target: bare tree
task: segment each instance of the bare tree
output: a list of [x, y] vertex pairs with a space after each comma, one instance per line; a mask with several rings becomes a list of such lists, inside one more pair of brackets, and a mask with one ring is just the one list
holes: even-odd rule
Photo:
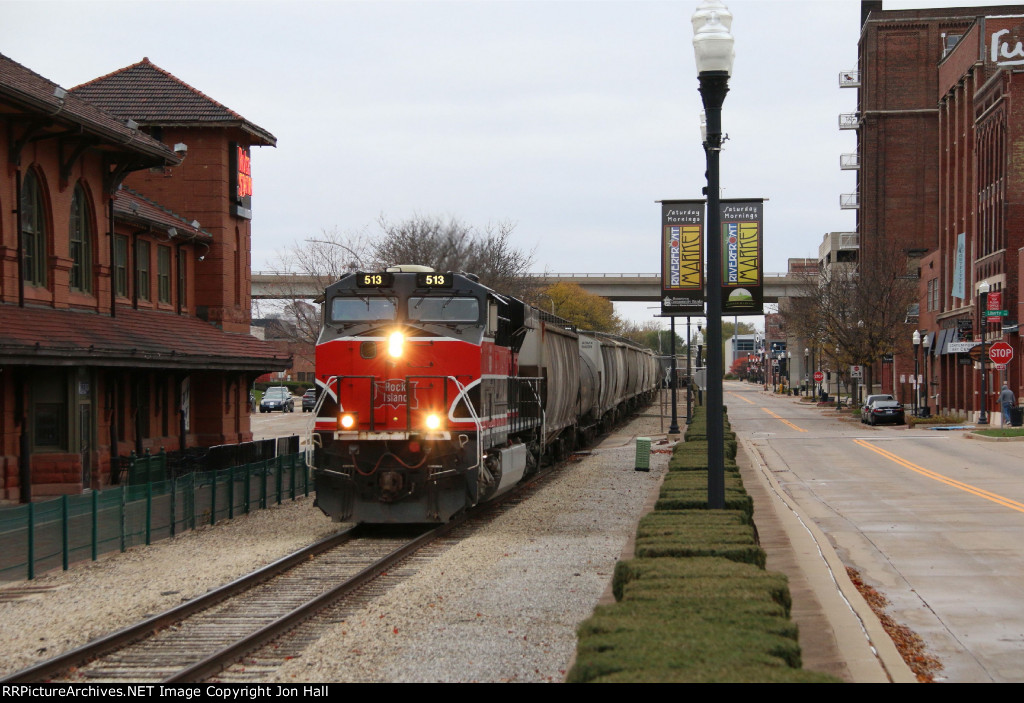
[[917, 275], [908, 271], [908, 258], [903, 252], [893, 251], [855, 265], [834, 265], [816, 274], [806, 274], [799, 294], [789, 300], [786, 306], [779, 308], [788, 330], [792, 335], [808, 340], [834, 360], [840, 370], [851, 365], [865, 365], [869, 374], [866, 380], [870, 388], [872, 366], [881, 360], [883, 356], [906, 351], [912, 325], [908, 321], [908, 311], [917, 300]]
[[279, 271], [297, 275], [282, 275], [279, 287], [281, 299], [273, 303], [253, 300], [253, 318], [276, 318], [275, 333], [299, 344], [315, 344], [319, 334], [320, 317], [317, 309], [301, 302], [310, 299], [308, 292], [310, 288], [321, 292], [344, 275], [356, 271], [379, 271], [393, 265], [414, 264], [429, 266], [437, 270], [475, 273], [482, 283], [500, 292], [530, 300], [535, 297], [533, 279], [527, 275], [534, 259], [534, 250], [524, 251], [515, 247], [512, 238], [515, 224], [505, 221], [479, 229], [453, 217], [415, 216], [400, 222], [392, 222], [382, 215], [377, 222], [377, 232], [372, 233], [366, 229], [345, 233], [336, 228], [323, 229], [318, 236], [294, 243], [277, 254], [274, 266]]
[[441, 271], [462, 271], [476, 274], [482, 283], [498, 291], [519, 297], [528, 297], [532, 291], [531, 280], [526, 275], [534, 261], [534, 250], [525, 251], [513, 246], [512, 237], [515, 224], [505, 221], [479, 229], [455, 218], [417, 216], [395, 224], [382, 215], [378, 221], [380, 236], [372, 240], [370, 247], [374, 265], [380, 269], [399, 264], [418, 264], [430, 266]]

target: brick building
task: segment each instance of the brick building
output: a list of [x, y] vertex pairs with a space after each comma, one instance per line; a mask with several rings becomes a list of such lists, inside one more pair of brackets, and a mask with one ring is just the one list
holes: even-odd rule
[[145, 61], [72, 90], [66, 90], [0, 54], [0, 121], [7, 136], [0, 144], [0, 368], [0, 499], [17, 500], [102, 487], [116, 481], [115, 460], [133, 451], [185, 448], [243, 441], [251, 438], [246, 399], [250, 380], [263, 372], [287, 368], [291, 360], [247, 334], [249, 318], [250, 146], [274, 144], [273, 136]]
[[[987, 369], [988, 410], [998, 412], [993, 398], [1005, 380], [1018, 396], [1023, 389], [1020, 368], [1020, 339], [1015, 326], [1021, 315], [1020, 262], [1024, 245], [1024, 84], [1024, 48], [1024, 6], [998, 8], [976, 18], [957, 38], [949, 37], [950, 48], [938, 68], [940, 182], [938, 248], [921, 269], [922, 325], [932, 340], [929, 386], [939, 394], [933, 406], [971, 412], [980, 410], [980, 365], [968, 363], [968, 355], [957, 350], [956, 342], [979, 341], [984, 323], [986, 342], [1005, 341], [1015, 348], [1015, 359], [1004, 369]], [[983, 321], [979, 313], [979, 285], [986, 284], [990, 291], [985, 302], [988, 307], [1006, 312]]]
[[[958, 324], [966, 338], [980, 334], [977, 322], [968, 330], [965, 321], [977, 317], [973, 292], [982, 279], [1003, 294], [1003, 303], [1017, 314], [1017, 260], [1020, 243], [1012, 216], [1022, 183], [1010, 172], [1021, 115], [1014, 115], [1014, 90], [1019, 97], [1019, 76], [1009, 63], [997, 61], [990, 42], [998, 31], [1010, 54], [1016, 52], [1023, 6], [884, 10], [880, 0], [863, 0], [858, 72], [845, 73], [840, 84], [858, 88], [858, 112], [846, 124], [857, 130], [857, 153], [852, 160], [857, 174], [856, 208], [860, 266], [870, 266], [874, 257], [907, 256], [907, 274], [919, 277], [921, 295], [918, 309], [908, 311], [906, 329], [897, 332], [906, 343], [892, 366], [880, 370], [883, 390], [908, 399], [914, 397], [913, 375], [927, 376], [919, 397], [932, 410], [977, 411], [981, 375], [951, 343]], [[921, 344], [915, 350], [910, 344], [915, 329], [920, 331]]]

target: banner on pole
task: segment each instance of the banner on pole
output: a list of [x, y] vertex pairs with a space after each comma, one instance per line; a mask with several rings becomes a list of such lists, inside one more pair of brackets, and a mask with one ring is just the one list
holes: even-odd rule
[[667, 200], [662, 202], [662, 238], [661, 315], [703, 315], [705, 298], [703, 269], [704, 253], [703, 235], [705, 200]]
[[722, 233], [722, 312], [734, 315], [746, 314], [763, 315], [763, 199], [721, 200], [720, 206]]

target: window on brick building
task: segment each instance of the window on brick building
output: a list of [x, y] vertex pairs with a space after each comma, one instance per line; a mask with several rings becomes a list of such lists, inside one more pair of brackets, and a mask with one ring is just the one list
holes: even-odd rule
[[136, 247], [135, 277], [136, 285], [136, 291], [139, 299], [147, 301], [151, 300], [150, 283], [150, 242], [145, 240], [136, 240]]
[[81, 184], [76, 184], [72, 199], [69, 228], [71, 264], [70, 277], [70, 285], [72, 289], [88, 293], [92, 291], [92, 250], [93, 242], [91, 218], [91, 213], [86, 193]]
[[158, 301], [162, 303], [171, 303], [171, 249], [167, 246], [159, 246], [157, 252]]
[[128, 297], [129, 292], [128, 279], [128, 237], [117, 234], [114, 241], [114, 282], [116, 295], [122, 297]]
[[34, 447], [44, 450], [59, 450], [67, 448], [68, 426], [68, 408], [66, 379], [64, 373], [54, 370], [54, 373], [41, 374], [32, 378], [30, 384], [31, 403], [32, 443]]
[[187, 278], [186, 257], [187, 251], [180, 247], [177, 252], [178, 266], [178, 301], [179, 308], [184, 309], [187, 304], [187, 299], [186, 295], [187, 287]]
[[23, 182], [20, 207], [24, 281], [33, 286], [47, 286], [47, 241], [46, 220], [42, 190], [39, 178], [33, 169], [28, 169]]

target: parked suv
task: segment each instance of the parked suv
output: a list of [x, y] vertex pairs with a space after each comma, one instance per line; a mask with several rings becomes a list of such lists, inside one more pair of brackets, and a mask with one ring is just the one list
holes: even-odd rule
[[316, 401], [316, 388], [311, 388], [305, 392], [302, 398], [302, 412], [310, 412], [314, 409]]
[[271, 412], [277, 410], [284, 412], [294, 412], [294, 400], [291, 395], [290, 390], [286, 387], [271, 387], [266, 390], [260, 402], [260, 413]]

